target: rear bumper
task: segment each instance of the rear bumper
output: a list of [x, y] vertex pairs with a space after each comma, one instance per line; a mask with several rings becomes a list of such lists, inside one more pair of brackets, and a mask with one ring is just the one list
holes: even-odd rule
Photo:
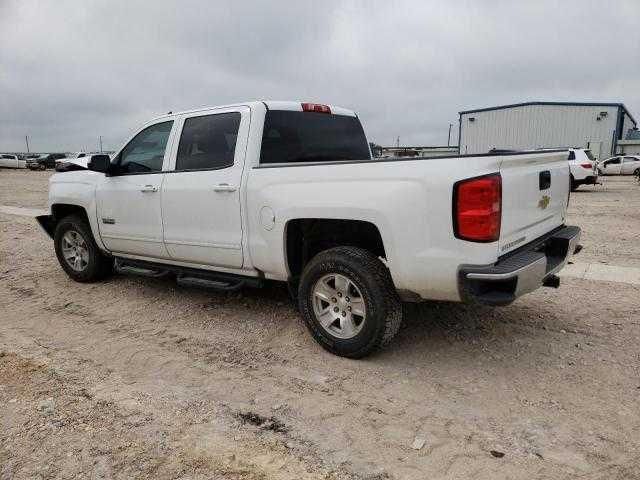
[[570, 256], [580, 250], [579, 243], [581, 232], [579, 227], [571, 226], [563, 226], [503, 257], [495, 264], [482, 266], [462, 265], [459, 271], [459, 285], [461, 298], [465, 301], [477, 302], [493, 305], [505, 305], [510, 303], [520, 296], [535, 290], [545, 283], [551, 283], [555, 276], [566, 264]]
[[588, 185], [593, 185], [597, 184], [597, 181], [598, 177], [594, 175], [590, 175], [581, 180], [580, 180], [576, 183]]

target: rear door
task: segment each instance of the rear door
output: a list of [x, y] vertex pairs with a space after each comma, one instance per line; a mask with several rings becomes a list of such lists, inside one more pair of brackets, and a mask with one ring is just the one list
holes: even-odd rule
[[219, 109], [183, 117], [180, 138], [176, 143], [172, 157], [172, 171], [167, 174], [162, 189], [162, 208], [165, 245], [171, 258], [183, 262], [231, 268], [239, 268], [243, 265], [241, 207], [241, 185], [250, 119], [248, 107]]
[[564, 224], [569, 192], [569, 176], [568, 151], [553, 153], [536, 153], [520, 155], [505, 156], [501, 162], [500, 171], [502, 178], [502, 208], [501, 235], [499, 243], [500, 255], [517, 248]]
[[635, 157], [624, 157], [622, 165], [622, 174], [626, 175], [630, 175], [634, 173], [636, 169], [640, 168], [640, 161]]

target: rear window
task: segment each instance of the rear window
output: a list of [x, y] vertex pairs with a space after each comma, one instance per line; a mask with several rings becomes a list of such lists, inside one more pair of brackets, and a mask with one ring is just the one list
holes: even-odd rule
[[262, 141], [260, 164], [299, 162], [314, 162], [370, 159], [369, 147], [362, 127], [357, 117], [311, 112], [304, 112], [269, 110], [266, 115]]
[[237, 137], [241, 118], [241, 114], [236, 112], [186, 118], [178, 149], [176, 165], [176, 170], [218, 169], [233, 165]]
[[595, 157], [594, 156], [590, 150], [584, 150], [584, 152], [591, 162], [595, 161]]

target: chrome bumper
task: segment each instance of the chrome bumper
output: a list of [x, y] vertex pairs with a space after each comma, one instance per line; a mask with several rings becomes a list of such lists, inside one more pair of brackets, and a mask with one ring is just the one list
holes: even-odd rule
[[496, 305], [505, 305], [510, 303], [520, 296], [533, 291], [546, 283], [557, 285], [557, 279], [554, 283], [549, 281], [565, 266], [571, 255], [578, 252], [581, 248], [579, 244], [581, 232], [579, 228], [574, 226], [564, 226], [499, 259], [496, 264], [481, 266], [465, 265], [460, 268], [460, 296], [464, 300]]

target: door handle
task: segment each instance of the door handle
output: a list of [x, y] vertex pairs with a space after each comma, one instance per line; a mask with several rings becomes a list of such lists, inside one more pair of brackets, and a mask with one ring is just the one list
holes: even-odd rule
[[236, 191], [237, 187], [226, 183], [222, 183], [213, 187], [214, 192], [232, 192]]
[[142, 187], [141, 186], [140, 191], [144, 193], [153, 192], [157, 192], [158, 190], [158, 188], [156, 186], [152, 185], [146, 185]]

